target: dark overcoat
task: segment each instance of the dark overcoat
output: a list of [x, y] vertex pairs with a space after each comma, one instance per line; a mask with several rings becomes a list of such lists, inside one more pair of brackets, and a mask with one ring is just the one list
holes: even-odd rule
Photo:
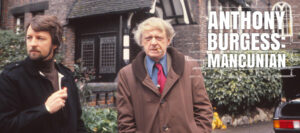
[[64, 76], [61, 81], [61, 86], [68, 88], [68, 97], [64, 108], [53, 114], [50, 114], [46, 109], [44, 104], [47, 99], [54, 91], [54, 90], [50, 81], [39, 73], [34, 64], [28, 57], [26, 60], [8, 65], [0, 75], [0, 133], [67, 133], [86, 132], [83, 121], [80, 118], [82, 113], [78, 95], [78, 90], [72, 76], [72, 72], [67, 68], [60, 64], [55, 65], [59, 73]]

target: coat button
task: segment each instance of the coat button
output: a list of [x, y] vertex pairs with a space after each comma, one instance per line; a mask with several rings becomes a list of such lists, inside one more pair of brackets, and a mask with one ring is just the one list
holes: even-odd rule
[[169, 130], [169, 127], [166, 125], [165, 124], [162, 128], [164, 132], [165, 130], [165, 132]]
[[160, 89], [160, 85], [158, 83], [156, 87], [159, 89]]
[[163, 104], [165, 103], [165, 99], [162, 99], [160, 103]]

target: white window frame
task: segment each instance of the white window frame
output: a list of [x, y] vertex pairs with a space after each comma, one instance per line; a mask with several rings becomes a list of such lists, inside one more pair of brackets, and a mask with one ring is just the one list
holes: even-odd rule
[[[239, 19], [238, 22], [239, 20], [238, 25], [238, 33], [241, 34], [243, 33], [243, 30], [241, 26], [241, 22], [242, 20], [241, 15], [239, 15]], [[241, 4], [240, 6], [239, 4], [238, 9], [239, 14], [241, 14], [243, 12]]]
[[[272, 7], [272, 11], [278, 11], [275, 9], [279, 9], [280, 12], [285, 11], [285, 17], [284, 15], [285, 18], [283, 19], [287, 19], [289, 23], [287, 25], [284, 20], [284, 22], [282, 22], [282, 29], [280, 34], [279, 31], [280, 30], [276, 28], [271, 31], [274, 33], [278, 33], [282, 36], [285, 37], [289, 37], [293, 36], [293, 24], [292, 9], [290, 5], [288, 3], [284, 2], [278, 2]], [[284, 10], [286, 9], [289, 10], [289, 16], [286, 15], [288, 13]], [[288, 31], [286, 35], [285, 31], [286, 27], [288, 27], [286, 28], [290, 30]], [[278, 30], [278, 31], [275, 31], [275, 29]], [[275, 25], [275, 27], [279, 27], [277, 26]], [[286, 7], [288, 8], [285, 8]]]
[[[16, 19], [16, 28], [15, 26], [16, 30], [16, 34], [20, 34], [22, 31], [23, 29], [24, 31], [24, 15], [19, 15], [21, 16], [16, 17], [15, 21]], [[23, 20], [23, 22], [20, 21]]]
[[[208, 0], [207, 6], [208, 6], [207, 10], [208, 8], [208, 17], [209, 15], [210, 16], [212, 9], [212, 5], [211, 0]], [[208, 33], [212, 33], [212, 29], [208, 29]], [[209, 19], [207, 16], [207, 22]]]

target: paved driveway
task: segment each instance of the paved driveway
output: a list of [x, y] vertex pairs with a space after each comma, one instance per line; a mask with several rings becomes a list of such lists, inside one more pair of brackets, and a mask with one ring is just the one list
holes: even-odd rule
[[271, 122], [263, 122], [259, 123], [250, 125], [241, 126], [234, 128], [235, 127], [230, 127], [224, 130], [217, 129], [212, 132], [213, 133], [274, 133], [273, 128], [273, 123]]

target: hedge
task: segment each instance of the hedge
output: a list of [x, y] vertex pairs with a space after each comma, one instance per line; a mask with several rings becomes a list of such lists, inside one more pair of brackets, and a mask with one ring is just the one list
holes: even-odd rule
[[18, 35], [13, 32], [14, 31], [8, 30], [0, 30], [0, 73], [4, 66], [6, 65], [13, 62], [25, 59], [26, 55], [26, 50], [24, 34], [22, 33]]
[[[216, 107], [218, 112], [222, 114], [226, 114], [237, 115], [246, 114], [253, 110], [258, 106], [267, 107], [273, 107], [278, 104], [281, 94], [281, 84], [280, 69], [269, 68], [257, 69], [253, 68], [245, 69], [229, 69], [219, 68], [215, 69], [203, 68], [203, 73], [205, 81], [206, 88], [211, 101], [214, 107]], [[285, 51], [277, 51], [277, 52], [286, 54], [286, 61], [287, 66], [299, 65], [300, 63], [299, 59], [300, 59], [299, 53], [295, 54], [289, 53]]]

